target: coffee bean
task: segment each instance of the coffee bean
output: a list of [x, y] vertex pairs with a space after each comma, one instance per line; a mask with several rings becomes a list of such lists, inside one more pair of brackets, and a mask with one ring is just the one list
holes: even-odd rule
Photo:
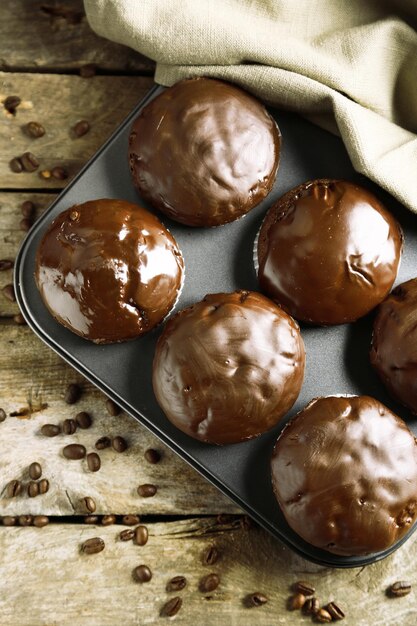
[[99, 517], [96, 515], [87, 515], [86, 517], [85, 515], [84, 522], [87, 524], [98, 524], [99, 520]]
[[340, 620], [344, 619], [345, 615], [342, 609], [334, 602], [330, 602], [324, 607], [328, 612], [331, 616], [334, 621]]
[[52, 174], [50, 170], [46, 169], [41, 171], [40, 170], [39, 176], [40, 174], [40, 177], [46, 180], [50, 179], [52, 176]]
[[220, 579], [218, 575], [214, 573], [212, 573], [203, 577], [200, 581], [199, 586], [199, 590], [204, 593], [214, 591], [218, 586], [220, 582]]
[[4, 516], [2, 520], [4, 526], [15, 526], [17, 523], [17, 517], [13, 516]]
[[126, 441], [123, 437], [119, 436], [117, 436], [112, 439], [112, 446], [115, 451], [120, 453], [124, 452], [127, 448], [128, 446]]
[[98, 537], [94, 537], [87, 540], [82, 544], [81, 549], [83, 553], [88, 554], [96, 554], [104, 550], [105, 546], [103, 539]]
[[12, 498], [17, 496], [21, 494], [23, 487], [21, 481], [17, 480], [13, 480], [8, 483], [6, 490], [6, 494], [8, 498]]
[[52, 177], [58, 180], [64, 180], [68, 178], [68, 173], [64, 168], [59, 166], [55, 166], [51, 171]]
[[397, 581], [391, 585], [387, 590], [387, 594], [392, 597], [402, 597], [409, 594], [412, 588], [410, 583], [407, 581]]
[[215, 564], [218, 560], [219, 557], [219, 553], [216, 547], [212, 545], [209, 545], [204, 551], [202, 557], [202, 561], [203, 565], [211, 565]]
[[332, 622], [332, 617], [329, 612], [326, 609], [322, 608], [315, 614], [315, 619], [317, 622], [324, 623], [328, 623]]
[[33, 516], [31, 515], [20, 515], [18, 519], [19, 525], [22, 526], [31, 526], [33, 522]]
[[173, 617], [178, 613], [181, 608], [182, 604], [182, 600], [178, 595], [165, 603], [162, 607], [160, 612], [160, 616], [165, 617]]
[[151, 464], [157, 464], [160, 460], [161, 456], [159, 452], [156, 450], [151, 448], [146, 450], [144, 456], [147, 462]]
[[288, 606], [289, 610], [297, 610], [301, 609], [304, 605], [306, 601], [306, 597], [301, 593], [297, 593], [295, 594], [289, 598], [288, 602]]
[[78, 413], [75, 417], [76, 422], [81, 429], [89, 429], [92, 424], [92, 419], [89, 413], [88, 413], [84, 411]]
[[33, 525], [36, 527], [41, 528], [49, 524], [49, 519], [47, 516], [43, 515], [37, 515], [39, 516], [35, 516], [33, 520]]
[[96, 509], [96, 504], [93, 498], [91, 497], [84, 497], [84, 501], [85, 507], [88, 512], [93, 513]]
[[77, 424], [75, 420], [71, 418], [67, 419], [65, 419], [62, 426], [62, 430], [65, 435], [71, 435], [75, 433], [77, 429]]
[[310, 582], [299, 580], [301, 581], [296, 582], [292, 587], [294, 592], [303, 594], [306, 598], [313, 596], [315, 592], [315, 587], [309, 583]]
[[14, 262], [11, 260], [6, 259], [2, 259], [1, 261], [0, 259], [0, 271], [5, 271], [10, 269], [13, 268]]
[[111, 446], [111, 440], [109, 437], [105, 436], [103, 436], [96, 441], [95, 446], [97, 450], [101, 450], [107, 448]]
[[318, 598], [314, 597], [311, 597], [307, 599], [303, 607], [303, 612], [308, 615], [314, 615], [319, 611], [320, 607], [320, 603]]
[[116, 516], [113, 514], [107, 514], [109, 515], [104, 515], [101, 520], [101, 524], [104, 526], [112, 525], [116, 523]]
[[81, 121], [77, 122], [73, 128], [73, 131], [76, 137], [81, 137], [88, 133], [90, 129], [90, 125], [88, 121], [86, 120], [79, 120]]
[[41, 434], [48, 437], [52, 437], [56, 436], [61, 433], [61, 429], [60, 425], [54, 424], [44, 424], [41, 428]]
[[119, 537], [121, 541], [129, 541], [133, 539], [135, 535], [135, 531], [133, 529], [129, 528], [120, 532]]
[[174, 592], [179, 591], [185, 588], [187, 581], [185, 577], [183, 576], [175, 576], [167, 583], [166, 587], [166, 591], [169, 592]]
[[16, 324], [22, 326], [22, 325], [26, 325], [26, 321], [22, 314], [21, 313], [17, 313], [19, 314], [14, 315], [13, 319]]
[[74, 383], [70, 383], [65, 390], [64, 399], [65, 402], [70, 405], [75, 404], [80, 398], [82, 394], [82, 390], [80, 386], [78, 384]]
[[138, 494], [142, 497], [152, 497], [156, 494], [157, 490], [156, 486], [152, 484], [143, 484], [138, 486], [137, 490]]
[[130, 526], [138, 524], [140, 521], [140, 520], [139, 516], [131, 514], [126, 514], [128, 515], [124, 515], [122, 519], [123, 524]]
[[21, 212], [23, 216], [29, 218], [33, 218], [35, 211], [35, 206], [33, 202], [29, 201], [24, 201], [21, 206]]
[[7, 417], [7, 415], [3, 408], [0, 408], [0, 423], [5, 421], [5, 420]]
[[24, 154], [20, 156], [20, 160], [24, 170], [28, 172], [33, 172], [38, 169], [39, 165], [39, 162], [37, 158], [33, 153], [29, 152], [25, 152]]
[[64, 457], [70, 460], [79, 460], [85, 458], [86, 454], [86, 449], [83, 445], [74, 443], [68, 445], [63, 448], [63, 453]]
[[101, 465], [101, 461], [99, 456], [96, 452], [92, 452], [87, 454], [87, 463], [89, 470], [93, 472], [97, 472], [100, 469]]
[[82, 78], [90, 78], [96, 75], [96, 66], [93, 64], [87, 64], [79, 68], [79, 73]]
[[15, 157], [10, 160], [9, 165], [10, 168], [12, 172], [17, 173], [21, 173], [23, 170], [23, 165], [20, 158], [19, 157]]
[[19, 227], [21, 231], [27, 232], [32, 228], [33, 224], [33, 220], [30, 218], [22, 218], [19, 223]]
[[5, 109], [10, 113], [14, 115], [16, 114], [16, 108], [20, 105], [21, 101], [21, 97], [14, 95], [6, 97], [3, 103]]
[[121, 413], [121, 409], [120, 408], [112, 399], [108, 398], [107, 397], [106, 404], [106, 408], [109, 415], [113, 416], [117, 416]]
[[142, 525], [139, 525], [135, 530], [135, 538], [136, 544], [140, 546], [144, 546], [148, 541], [148, 530], [146, 526]]
[[28, 135], [33, 138], [39, 138], [45, 135], [45, 129], [39, 122], [33, 121], [30, 122], [25, 125], [25, 130]]
[[149, 567], [143, 564], [138, 566], [133, 570], [133, 578], [138, 582], [143, 583], [148, 582], [150, 581], [152, 577], [152, 573]]
[[43, 495], [49, 491], [49, 483], [48, 479], [44, 478], [39, 481], [39, 494], [42, 495]]
[[247, 603], [246, 601], [247, 606], [252, 607], [256, 607], [261, 606], [267, 603], [268, 599], [264, 594], [259, 592], [257, 592], [250, 594], [247, 598]]
[[28, 484], [27, 488], [27, 492], [29, 497], [35, 497], [39, 495], [39, 485], [38, 483], [34, 481], [30, 481]]
[[2, 289], [3, 294], [5, 298], [11, 302], [15, 302], [16, 300], [14, 288], [13, 284], [6, 284]]

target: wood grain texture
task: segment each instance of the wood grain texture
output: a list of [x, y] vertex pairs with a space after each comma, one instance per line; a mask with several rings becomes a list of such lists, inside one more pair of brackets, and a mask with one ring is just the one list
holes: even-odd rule
[[128, 47], [113, 43], [97, 35], [91, 30], [85, 17], [82, 0], [2, 0], [0, 4], [0, 68], [9, 70], [14, 68], [55, 71], [76, 70], [83, 65], [92, 63], [100, 70], [124, 72], [153, 72], [154, 63]]
[[[7, 73], [0, 72], [0, 103], [9, 95], [18, 95], [22, 101], [14, 115], [0, 107], [0, 189], [56, 189], [64, 187], [117, 127], [154, 83], [150, 77], [97, 76], [86, 80], [77, 76], [43, 74]], [[12, 173], [9, 160], [27, 151], [32, 152], [41, 164], [36, 172]], [[43, 137], [36, 139], [30, 138], [23, 129], [30, 120], [40, 122], [47, 131]], [[67, 171], [69, 178], [65, 180], [57, 180], [52, 177], [46, 180], [39, 175], [41, 170], [50, 170], [56, 166], [61, 166]], [[92, 128], [84, 137], [74, 138], [72, 127], [81, 119], [87, 120]]]
[[[308, 580], [315, 586], [322, 605], [334, 599], [343, 609], [347, 618], [341, 623], [352, 626], [413, 626], [417, 620], [415, 592], [406, 597], [389, 600], [384, 596], [386, 587], [399, 578], [416, 582], [415, 565], [417, 546], [416, 539], [380, 564], [353, 570], [328, 570], [304, 561], [260, 529], [243, 530], [232, 525], [220, 526], [211, 518], [148, 524], [150, 537], [146, 547], [118, 541], [121, 526], [98, 527], [70, 524], [52, 524], [42, 529], [26, 528], [0, 528], [0, 577], [2, 584], [0, 611], [2, 626], [58, 624], [62, 626], [107, 626], [170, 623], [169, 619], [159, 617], [160, 609], [169, 598], [179, 594], [184, 601], [174, 623], [224, 626], [291, 625], [313, 623], [299, 612], [287, 612], [286, 606], [291, 584], [300, 579]], [[91, 555], [80, 554], [80, 546], [87, 538], [102, 537], [106, 545], [102, 553]], [[220, 585], [214, 592], [203, 594], [198, 589], [200, 579], [210, 571], [220, 575]], [[139, 564], [147, 564], [153, 572], [153, 579], [147, 584], [134, 583], [131, 571]], [[202, 566], [201, 553], [210, 545], [215, 545], [220, 552], [220, 560], [213, 567]], [[184, 575], [188, 581], [185, 589], [177, 593], [166, 593], [166, 583], [175, 575]], [[246, 608], [245, 596], [257, 591], [266, 595], [270, 601], [258, 608]]]

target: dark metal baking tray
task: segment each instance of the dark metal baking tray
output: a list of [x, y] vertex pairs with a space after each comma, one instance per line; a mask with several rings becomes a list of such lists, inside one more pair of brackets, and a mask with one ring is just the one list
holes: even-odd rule
[[[365, 565], [385, 557], [403, 543], [405, 538], [387, 551], [363, 557], [339, 557], [313, 547], [300, 539], [287, 525], [273, 496], [270, 482], [269, 459], [275, 441], [286, 420], [271, 431], [252, 441], [221, 447], [206, 445], [190, 438], [171, 425], [156, 403], [151, 386], [151, 367], [154, 349], [160, 328], [134, 341], [116, 345], [98, 346], [76, 336], [55, 322], [42, 303], [33, 278], [36, 249], [45, 230], [54, 217], [72, 204], [96, 198], [119, 198], [135, 202], [141, 201], [131, 182], [127, 159], [129, 129], [133, 120], [144, 105], [163, 89], [155, 86], [39, 220], [24, 241], [16, 261], [15, 278], [17, 300], [28, 323], [38, 336], [76, 369], [152, 432], [247, 512], [262, 526], [307, 559], [332, 567], [353, 567]], [[177, 310], [203, 298], [206, 294], [239, 289], [257, 290], [258, 286], [253, 264], [253, 242], [266, 210], [279, 195], [305, 180], [325, 177], [348, 178], [374, 190], [403, 225], [406, 246], [397, 283], [417, 275], [417, 218], [364, 178], [354, 172], [345, 149], [340, 139], [291, 113], [271, 110], [281, 129], [283, 140], [281, 162], [275, 187], [266, 200], [242, 219], [221, 227], [206, 229], [192, 229], [161, 218], [177, 239], [185, 257], [186, 279]], [[300, 396], [287, 418], [302, 408], [314, 397], [336, 394], [369, 394], [379, 399], [406, 419], [417, 434], [417, 423], [387, 395], [370, 366], [368, 357], [372, 320], [369, 316], [353, 324], [327, 328], [302, 327], [307, 356], [306, 377]]]

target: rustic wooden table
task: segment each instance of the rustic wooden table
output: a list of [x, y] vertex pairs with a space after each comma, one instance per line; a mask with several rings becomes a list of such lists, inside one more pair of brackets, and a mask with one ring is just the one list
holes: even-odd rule
[[[0, 516], [48, 515], [51, 523], [44, 527], [0, 526], [0, 622], [1, 626], [150, 624], [169, 620], [159, 615], [164, 602], [178, 594], [184, 602], [175, 619], [178, 624], [259, 625], [306, 623], [310, 618], [286, 609], [291, 583], [301, 578], [314, 583], [322, 603], [335, 599], [346, 612], [345, 623], [357, 626], [376, 624], [409, 625], [417, 623], [417, 610], [413, 595], [389, 600], [384, 593], [388, 585], [400, 579], [416, 582], [417, 536], [384, 562], [358, 570], [330, 570], [306, 562], [259, 528], [249, 526], [239, 510], [129, 416], [109, 416], [104, 396], [77, 374], [38, 339], [27, 326], [16, 324], [17, 305], [0, 294], [0, 405], [8, 416], [0, 424]], [[23, 236], [21, 206], [24, 201], [34, 202], [38, 216], [152, 86], [153, 63], [136, 53], [94, 36], [86, 21], [81, 0], [1, 0], [0, 11], [0, 104], [9, 96], [19, 96], [21, 102], [13, 115], [0, 105], [0, 259], [14, 259]], [[102, 469], [96, 473], [89, 472], [84, 461], [73, 462], [62, 458], [63, 442], [80, 442], [91, 449], [99, 436], [125, 436], [129, 449], [120, 455], [111, 449], [102, 451]], [[6, 485], [14, 478], [28, 483], [28, 465], [37, 460], [51, 486], [45, 495], [7, 497]], [[93, 417], [93, 426], [74, 435], [48, 438], [39, 434], [44, 423], [59, 423], [81, 411], [88, 411]], [[119, 540], [122, 514], [139, 514], [149, 533], [149, 542], [143, 547]], [[34, 173], [12, 173], [10, 159], [27, 151], [34, 153], [41, 165]], [[86, 555], [79, 551], [83, 540], [102, 536], [107, 547], [100, 554]], [[67, 405], [63, 398], [66, 385], [79, 382], [84, 393], [76, 405]], [[147, 564], [154, 573], [151, 582], [141, 584], [133, 581], [132, 570], [140, 564]], [[201, 578], [212, 571], [220, 576], [220, 585], [211, 593], [199, 591]], [[85, 496], [91, 496], [97, 504], [98, 525], [85, 524]], [[47, 133], [37, 140], [29, 137], [23, 127], [30, 121], [39, 121]], [[166, 583], [175, 575], [185, 575], [188, 586], [176, 593], [166, 591]], [[153, 498], [140, 498], [135, 489], [139, 483], [156, 483], [158, 492]], [[70, 174], [67, 180], [40, 177], [40, 170], [49, 170], [58, 165]], [[203, 565], [202, 554], [208, 546], [216, 546], [220, 556], [213, 566]], [[84, 137], [74, 138], [71, 129], [81, 118], [89, 121], [91, 129]], [[269, 600], [260, 607], [248, 608], [247, 595], [262, 592]], [[154, 466], [145, 460], [144, 451], [151, 447], [161, 452], [161, 461]], [[101, 526], [101, 515], [117, 514], [117, 525]], [[12, 269], [0, 272], [0, 288], [12, 282]], [[88, 71], [93, 63], [96, 75], [83, 78]]]

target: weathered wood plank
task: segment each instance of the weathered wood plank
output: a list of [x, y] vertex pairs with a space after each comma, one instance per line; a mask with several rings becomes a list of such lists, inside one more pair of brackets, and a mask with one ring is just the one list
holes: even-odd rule
[[[121, 526], [99, 527], [52, 524], [42, 529], [26, 528], [0, 528], [0, 579], [2, 583], [0, 610], [2, 626], [13, 626], [17, 624], [74, 626], [93, 625], [107, 626], [164, 623], [170, 620], [159, 619], [160, 608], [171, 596], [180, 595], [184, 603], [174, 622], [178, 624], [215, 624], [219, 626], [241, 625], [302, 624], [312, 621], [297, 612], [287, 612], [286, 607], [290, 584], [301, 578], [315, 584], [321, 603], [336, 600], [346, 613], [345, 626], [411, 626], [416, 623], [417, 615], [414, 593], [402, 598], [387, 599], [384, 592], [388, 585], [400, 578], [416, 582], [415, 563], [417, 556], [417, 540], [412, 540], [399, 551], [384, 561], [361, 570], [332, 570], [319, 567], [305, 561], [260, 529], [245, 530], [216, 524], [215, 520], [209, 518], [148, 525], [150, 537], [146, 547], [118, 541]], [[94, 536], [101, 536], [107, 545], [102, 553], [82, 556], [79, 549], [82, 542]], [[210, 571], [220, 575], [220, 585], [214, 592], [203, 594], [198, 589], [200, 579]], [[153, 572], [153, 579], [147, 584], [134, 583], [131, 571], [139, 564], [147, 564]], [[202, 566], [201, 555], [209, 545], [216, 545], [220, 552], [220, 560], [213, 567]], [[166, 593], [166, 583], [175, 575], [184, 575], [188, 581], [185, 590], [175, 593]], [[264, 593], [269, 601], [259, 608], [247, 608], [244, 597], [256, 591]]]
[[74, 69], [91, 63], [106, 71], [130, 72], [153, 72], [154, 62], [127, 47], [113, 43], [96, 35], [90, 28], [85, 17], [82, 0], [3, 0], [0, 4], [0, 69], [24, 68], [45, 69], [62, 71]]
[[[116, 128], [153, 84], [152, 79], [147, 77], [97, 76], [87, 80], [77, 76], [42, 74], [26, 74], [0, 73], [0, 103], [9, 95], [18, 95], [22, 101], [14, 115], [0, 107], [0, 189], [54, 189], [64, 187], [70, 180], [43, 179], [39, 172], [59, 165], [67, 171], [69, 178], [73, 177]], [[36, 172], [12, 173], [9, 160], [27, 151], [32, 152], [41, 164]], [[43, 137], [35, 139], [29, 137], [23, 129], [30, 120], [40, 122], [47, 131]], [[75, 138], [72, 132], [73, 124], [82, 119], [88, 120], [92, 128], [84, 137]]]

